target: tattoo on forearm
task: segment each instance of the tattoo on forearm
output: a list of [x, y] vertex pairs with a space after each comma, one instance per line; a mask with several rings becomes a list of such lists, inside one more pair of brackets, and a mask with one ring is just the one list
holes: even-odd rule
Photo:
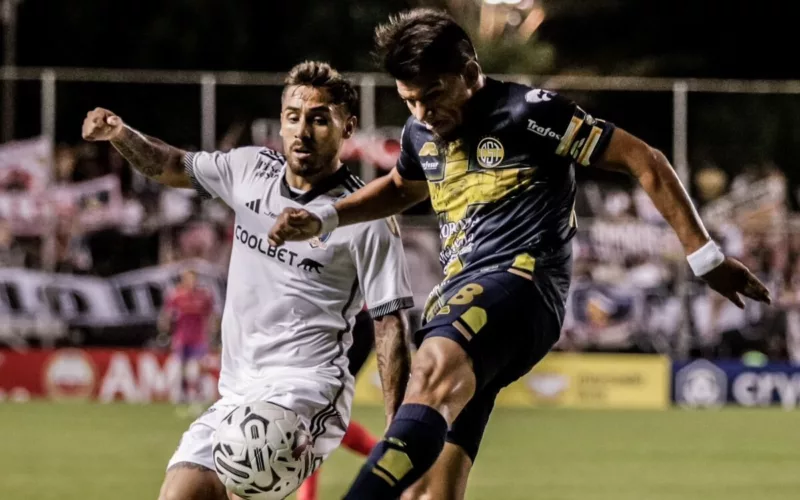
[[410, 365], [410, 355], [405, 333], [405, 324], [401, 315], [390, 315], [383, 318], [376, 326], [376, 357], [383, 388], [384, 398], [387, 411], [393, 415], [402, 403], [408, 381]]
[[149, 177], [156, 177], [162, 175], [166, 168], [175, 168], [171, 163], [180, 162], [181, 155], [179, 150], [156, 139], [144, 135], [132, 129], [126, 127], [120, 136], [110, 142], [129, 163], [141, 173]]

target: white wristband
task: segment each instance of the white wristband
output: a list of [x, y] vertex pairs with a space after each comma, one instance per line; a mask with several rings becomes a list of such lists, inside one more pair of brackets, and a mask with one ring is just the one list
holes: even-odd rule
[[328, 204], [311, 208], [307, 210], [318, 217], [321, 221], [321, 230], [320, 234], [326, 234], [332, 232], [337, 226], [338, 228], [339, 220], [338, 213], [333, 204]]
[[693, 272], [697, 276], [703, 276], [721, 264], [725, 260], [725, 256], [717, 244], [712, 239], [704, 246], [687, 256], [687, 260]]

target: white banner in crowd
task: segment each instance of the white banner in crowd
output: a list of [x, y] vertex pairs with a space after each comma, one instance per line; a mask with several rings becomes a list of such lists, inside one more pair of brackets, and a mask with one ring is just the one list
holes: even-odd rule
[[49, 323], [62, 326], [53, 330], [50, 335], [64, 335], [65, 325], [79, 327], [105, 327], [154, 322], [163, 299], [177, 282], [183, 270], [189, 268], [196, 270], [199, 282], [214, 294], [216, 307], [221, 308], [224, 297], [224, 281], [220, 269], [203, 261], [186, 261], [169, 265], [149, 267], [107, 278], [71, 275], [12, 268], [0, 269], [0, 339], [15, 338], [30, 332], [36, 324]]
[[786, 180], [779, 176], [770, 176], [734, 190], [707, 205], [702, 211], [703, 218], [711, 227], [717, 227], [732, 223], [743, 228], [769, 229], [771, 224], [782, 223], [786, 216]]
[[52, 177], [53, 154], [51, 141], [44, 136], [30, 139], [10, 142], [0, 145], [0, 192], [13, 191], [39, 192], [47, 187]]
[[83, 182], [59, 186], [53, 186], [40, 192], [0, 192], [0, 218], [8, 220], [15, 235], [32, 236], [53, 232], [56, 221], [70, 221], [79, 225], [82, 231], [94, 231], [117, 225], [121, 222], [123, 211], [123, 202], [120, 187], [120, 182], [117, 176], [109, 174], [105, 176]]
[[118, 177], [112, 174], [83, 182], [54, 187], [47, 191], [48, 198], [53, 203], [57, 215], [72, 214], [83, 231], [93, 231], [118, 224], [121, 219], [123, 202], [120, 187], [120, 182]]
[[588, 245], [595, 257], [607, 261], [614, 261], [632, 256], [668, 258], [682, 258], [684, 254], [681, 244], [674, 232], [669, 226], [652, 224], [636, 220], [607, 220], [596, 219], [579, 223], [578, 239], [581, 245]]

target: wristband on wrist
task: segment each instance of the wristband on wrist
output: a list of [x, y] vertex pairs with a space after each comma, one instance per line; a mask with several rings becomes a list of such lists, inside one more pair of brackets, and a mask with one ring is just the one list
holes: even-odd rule
[[333, 204], [329, 204], [309, 209], [309, 211], [320, 219], [321, 223], [321, 229], [320, 234], [326, 234], [332, 232], [337, 226], [338, 228], [339, 220], [338, 213]]
[[711, 240], [699, 249], [687, 256], [687, 260], [695, 276], [703, 276], [721, 264], [725, 260], [725, 256], [717, 244]]

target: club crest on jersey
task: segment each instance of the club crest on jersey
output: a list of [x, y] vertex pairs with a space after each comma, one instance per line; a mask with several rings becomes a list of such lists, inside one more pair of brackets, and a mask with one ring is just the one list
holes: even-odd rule
[[313, 238], [309, 240], [309, 244], [311, 248], [324, 250], [328, 248], [326, 243], [329, 239], [332, 233], [327, 233]]
[[497, 139], [493, 137], [486, 137], [479, 142], [477, 149], [477, 158], [479, 165], [485, 168], [493, 168], [499, 166], [503, 161], [505, 152], [502, 143]]

